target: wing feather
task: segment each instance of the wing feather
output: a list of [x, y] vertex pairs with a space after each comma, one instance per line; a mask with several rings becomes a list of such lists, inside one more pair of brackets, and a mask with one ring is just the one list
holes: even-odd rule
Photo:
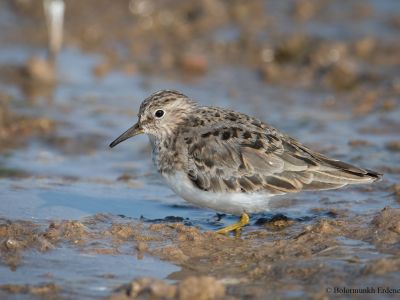
[[266, 191], [273, 194], [279, 194], [297, 192], [303, 190], [316, 190], [337, 188], [347, 184], [369, 182], [379, 179], [380, 175], [374, 172], [362, 169], [340, 161], [331, 159], [321, 154], [312, 151], [295, 140], [264, 124], [256, 123], [252, 128], [236, 123], [230, 127], [223, 125], [204, 128], [202, 133], [195, 135], [190, 131], [186, 134], [191, 137], [191, 144], [184, 143], [187, 147], [188, 160], [187, 164], [187, 172], [194, 185], [203, 190], [218, 192], [251, 192]]

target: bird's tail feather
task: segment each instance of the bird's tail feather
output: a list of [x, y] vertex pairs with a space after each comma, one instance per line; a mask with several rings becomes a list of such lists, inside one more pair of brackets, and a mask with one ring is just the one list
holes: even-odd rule
[[381, 180], [382, 174], [370, 170], [364, 169], [359, 168], [350, 164], [335, 160], [326, 158], [324, 156], [323, 163], [318, 170], [313, 170], [312, 173], [314, 175], [311, 183], [303, 185], [303, 189], [308, 190], [312, 190], [333, 189], [341, 187], [346, 185], [353, 184], [358, 184], [369, 183]]

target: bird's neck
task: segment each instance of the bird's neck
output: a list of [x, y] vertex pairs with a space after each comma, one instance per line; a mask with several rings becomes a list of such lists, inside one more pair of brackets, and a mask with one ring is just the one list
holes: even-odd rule
[[182, 165], [178, 152], [176, 140], [176, 136], [174, 135], [161, 138], [150, 135], [149, 136], [150, 143], [152, 147], [152, 156], [153, 162], [159, 172], [163, 175], [167, 174], [171, 174]]

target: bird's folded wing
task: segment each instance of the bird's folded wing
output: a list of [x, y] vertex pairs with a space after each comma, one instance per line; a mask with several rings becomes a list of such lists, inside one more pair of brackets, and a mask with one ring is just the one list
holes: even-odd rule
[[378, 178], [379, 174], [350, 165], [336, 160], [330, 159], [303, 146], [295, 140], [277, 133], [265, 133], [240, 131], [235, 134], [223, 132], [219, 129], [215, 129], [207, 133], [193, 138], [188, 147], [188, 162], [187, 173], [192, 182], [199, 188], [206, 191], [221, 192], [258, 192], [263, 191], [274, 194], [280, 194], [296, 192], [303, 190], [315, 190], [336, 188], [353, 183], [372, 182]]

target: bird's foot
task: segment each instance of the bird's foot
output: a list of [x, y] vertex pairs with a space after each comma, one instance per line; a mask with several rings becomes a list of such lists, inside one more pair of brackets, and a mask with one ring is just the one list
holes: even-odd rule
[[239, 222], [233, 224], [223, 228], [216, 231], [216, 233], [223, 234], [227, 234], [233, 231], [236, 231], [236, 233], [240, 232], [240, 229], [248, 224], [250, 219], [248, 215], [245, 213], [243, 213], [240, 218]]

